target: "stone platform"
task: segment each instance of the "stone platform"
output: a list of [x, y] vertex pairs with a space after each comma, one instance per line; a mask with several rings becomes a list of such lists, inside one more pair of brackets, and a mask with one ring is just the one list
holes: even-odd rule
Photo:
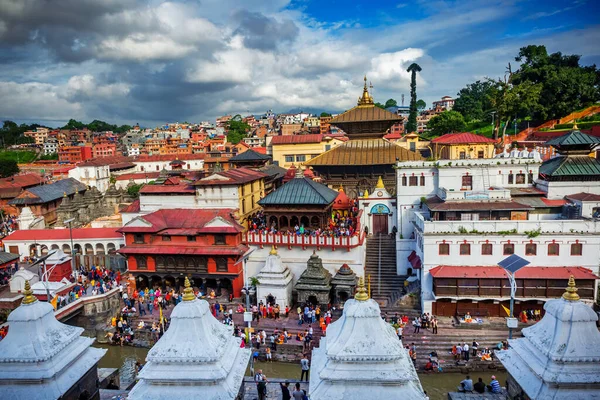
[[[282, 398], [281, 392], [280, 383], [285, 382], [290, 382], [290, 393], [293, 392], [294, 386], [297, 381], [292, 380], [278, 379], [269, 379], [267, 386], [267, 393], [266, 400], [278, 400]], [[255, 383], [251, 377], [245, 377], [242, 387], [242, 400], [258, 400], [257, 388]], [[309, 386], [308, 382], [301, 382], [301, 389], [305, 390], [308, 394]]]
[[476, 393], [452, 392], [448, 392], [448, 400], [505, 400], [508, 398], [505, 390], [503, 389], [501, 393], [496, 394], [487, 392], [482, 394]]

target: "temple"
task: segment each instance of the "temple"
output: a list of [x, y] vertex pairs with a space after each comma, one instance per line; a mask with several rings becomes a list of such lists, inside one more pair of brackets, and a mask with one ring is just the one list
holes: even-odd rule
[[196, 298], [186, 277], [183, 299], [172, 311], [170, 327], [148, 353], [146, 364], [138, 376], [139, 380], [127, 397], [131, 400], [151, 400], [167, 398], [197, 400], [232, 400], [238, 397], [244, 375], [250, 356], [250, 351], [240, 347], [241, 339], [233, 336], [233, 327], [222, 323], [212, 316], [208, 302]]
[[496, 352], [496, 356], [508, 371], [508, 390], [510, 399], [600, 399], [600, 334], [596, 325], [598, 317], [592, 308], [580, 300], [573, 276], [570, 277], [566, 291], [561, 298], [547, 301], [544, 306], [545, 314], [541, 321], [522, 330], [523, 338], [509, 340], [510, 349]]
[[292, 300], [292, 285], [293, 275], [287, 266], [283, 265], [281, 258], [278, 254], [274, 246], [273, 246], [266, 260], [265, 265], [257, 276], [259, 283], [257, 287], [257, 299], [265, 304], [277, 304], [283, 308], [288, 305], [293, 305]]
[[67, 399], [99, 399], [97, 364], [107, 350], [90, 347], [95, 339], [80, 336], [85, 329], [63, 324], [55, 318], [53, 306], [49, 303], [38, 301], [30, 287], [29, 281], [26, 281], [21, 305], [10, 314], [7, 321], [10, 326], [7, 336], [0, 343], [0, 397], [7, 399], [29, 399], [44, 400]]
[[309, 396], [311, 400], [346, 399], [350, 400], [377, 399], [426, 399], [415, 369], [393, 327], [381, 318], [381, 311], [377, 302], [369, 298], [362, 278], [360, 278], [355, 298], [346, 301], [342, 317], [327, 328], [327, 337], [322, 337], [318, 348], [313, 349]]
[[411, 151], [383, 138], [393, 124], [400, 122], [402, 118], [398, 115], [376, 106], [367, 88], [366, 76], [362, 95], [358, 101], [357, 106], [333, 118], [329, 123], [340, 128], [348, 135], [349, 141], [307, 161], [305, 165], [314, 169], [330, 187], [338, 187], [343, 184], [349, 196], [353, 198], [363, 195], [365, 190], [372, 191], [376, 184], [378, 176], [382, 176], [385, 185], [392, 192], [395, 187], [395, 173], [392, 167], [398, 161], [417, 161], [423, 159], [419, 153]]

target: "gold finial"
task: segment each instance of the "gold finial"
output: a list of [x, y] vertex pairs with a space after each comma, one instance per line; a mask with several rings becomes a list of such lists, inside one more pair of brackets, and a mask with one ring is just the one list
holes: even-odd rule
[[572, 128], [574, 130], [578, 130], [577, 122], [576, 119]]
[[367, 85], [367, 78], [365, 74], [364, 79], [364, 85], [362, 97], [361, 96], [358, 100], [357, 106], [365, 106], [369, 107], [374, 105], [373, 99], [369, 93]]
[[338, 192], [344, 192], [343, 186], [340, 184], [340, 186], [338, 190]]
[[369, 297], [366, 290], [364, 285], [364, 281], [363, 277], [359, 277], [358, 285], [356, 290], [355, 299], [355, 300], [360, 301], [365, 301], [369, 299]]
[[67, 197], [67, 193], [65, 192], [63, 192], [63, 197], [67, 198], [65, 197]]
[[563, 293], [562, 298], [569, 301], [577, 301], [581, 298], [580, 297], [577, 293], [578, 290], [575, 283], [574, 277], [575, 276], [571, 275], [568, 282], [568, 286], [566, 289], [565, 293]]
[[369, 196], [368, 190], [366, 189], [365, 189], [363, 197], [366, 198], [370, 197]]
[[271, 249], [269, 254], [272, 255], [276, 255], [278, 254], [276, 249], [274, 245], [272, 245], [272, 249]]
[[193, 290], [189, 281], [188, 277], [185, 278], [184, 287], [185, 287], [183, 297], [183, 301], [192, 301], [196, 299]]
[[379, 176], [378, 179], [376, 186], [376, 189], [385, 189], [385, 187], [381, 176]]
[[29, 304], [33, 303], [37, 301], [37, 299], [33, 294], [33, 292], [30, 285], [29, 280], [25, 280], [24, 292], [25, 297], [22, 301], [22, 304]]

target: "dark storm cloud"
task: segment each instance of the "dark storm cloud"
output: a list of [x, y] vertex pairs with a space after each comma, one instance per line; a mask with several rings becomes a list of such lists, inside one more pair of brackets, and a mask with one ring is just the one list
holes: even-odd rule
[[299, 36], [299, 29], [293, 21], [288, 19], [284, 19], [280, 21], [274, 18], [268, 17], [258, 12], [252, 12], [245, 10], [238, 10], [233, 14], [234, 19], [240, 24], [234, 33], [244, 36], [244, 45], [247, 47], [262, 50], [275, 50], [280, 43], [292, 42]]

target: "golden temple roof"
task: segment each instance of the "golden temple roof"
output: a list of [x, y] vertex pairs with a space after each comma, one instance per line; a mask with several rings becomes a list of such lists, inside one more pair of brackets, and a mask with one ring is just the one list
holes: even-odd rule
[[394, 165], [398, 159], [400, 161], [419, 161], [424, 159], [419, 153], [413, 152], [400, 146], [381, 138], [367, 138], [351, 140], [336, 147], [306, 162], [305, 166], [336, 165]]

